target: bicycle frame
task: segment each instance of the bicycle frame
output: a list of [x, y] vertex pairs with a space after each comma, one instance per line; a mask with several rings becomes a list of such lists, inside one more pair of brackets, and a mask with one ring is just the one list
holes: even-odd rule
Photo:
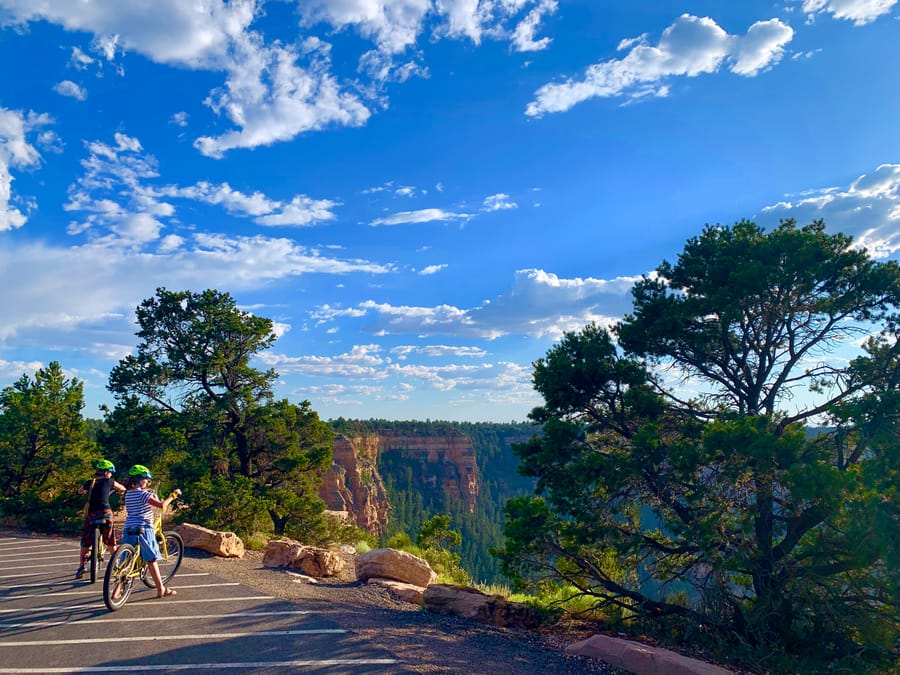
[[[139, 545], [123, 544], [117, 548], [108, 565], [105, 576], [103, 594], [105, 603], [111, 612], [123, 607], [133, 589], [135, 579], [140, 579], [143, 584], [149, 588], [156, 588], [156, 580], [149, 574], [150, 570], [149, 564], [141, 557]], [[164, 584], [175, 574], [181, 563], [185, 544], [176, 532], [167, 532], [163, 531], [162, 510], [157, 510], [153, 525], [154, 532], [161, 554], [158, 563], [172, 566], [166, 570], [160, 569], [160, 578]], [[170, 548], [170, 539], [175, 548]]]

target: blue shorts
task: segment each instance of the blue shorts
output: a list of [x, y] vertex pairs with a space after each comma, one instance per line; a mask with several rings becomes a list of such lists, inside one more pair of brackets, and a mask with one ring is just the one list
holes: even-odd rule
[[128, 544], [135, 546], [139, 546], [141, 557], [147, 562], [152, 562], [162, 558], [153, 527], [149, 525], [140, 528], [136, 527], [125, 527], [123, 533], [122, 542]]

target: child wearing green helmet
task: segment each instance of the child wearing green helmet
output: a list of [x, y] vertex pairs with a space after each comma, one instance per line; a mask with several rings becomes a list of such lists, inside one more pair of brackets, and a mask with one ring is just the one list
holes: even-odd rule
[[150, 489], [152, 474], [146, 466], [138, 464], [130, 468], [124, 500], [126, 509], [126, 517], [123, 533], [123, 542], [139, 548], [141, 557], [146, 561], [157, 590], [157, 597], [165, 597], [177, 595], [175, 590], [164, 586], [157, 562], [161, 555], [154, 531], [153, 522], [153, 508], [165, 509], [182, 492], [176, 489], [163, 501]]
[[80, 563], [74, 578], [79, 579], [84, 575], [87, 556], [92, 545], [94, 527], [99, 525], [102, 540], [111, 555], [116, 546], [115, 531], [113, 525], [113, 515], [109, 499], [110, 494], [115, 490], [120, 493], [125, 493], [125, 486], [112, 479], [116, 468], [110, 460], [100, 459], [94, 463], [95, 473], [93, 478], [85, 482], [80, 490], [81, 494], [89, 494], [89, 500], [86, 506], [81, 539]]

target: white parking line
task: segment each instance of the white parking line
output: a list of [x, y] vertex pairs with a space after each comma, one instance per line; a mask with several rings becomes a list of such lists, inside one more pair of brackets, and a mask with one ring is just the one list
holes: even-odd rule
[[62, 545], [58, 543], [42, 543], [36, 542], [32, 544], [30, 543], [22, 542], [14, 546], [12, 545], [0, 546], [0, 550], [4, 553], [20, 550], [27, 552], [38, 549], [53, 548], [61, 548], [64, 550], [78, 551], [81, 547]]
[[373, 666], [398, 664], [398, 659], [381, 658], [383, 659], [350, 659], [294, 660], [286, 661], [225, 663], [177, 664], [154, 664], [150, 665], [132, 664], [125, 666], [98, 666], [55, 668], [22, 668], [10, 669], [0, 668], [0, 673], [26, 674], [37, 673], [71, 673], [124, 672], [127, 667], [127, 672], [214, 669], [240, 669], [263, 668], [319, 668], [341, 666]]
[[[76, 624], [114, 623], [158, 621], [161, 617], [153, 616], [151, 617], [127, 617], [105, 618], [92, 618], [50, 621], [12, 622], [0, 622], [0, 628], [19, 628]], [[166, 622], [184, 620], [209, 619], [220, 619], [236, 617], [267, 617], [279, 615], [308, 615], [313, 612], [305, 610], [286, 610], [284, 611], [244, 612], [237, 612], [221, 614], [198, 614], [183, 616], [165, 616]]]
[[[0, 585], [0, 589], [12, 589], [30, 587], [42, 587], [69, 586], [75, 582], [75, 580], [69, 580], [71, 581], [49, 582], [45, 582], [25, 584]], [[207, 572], [195, 572], [197, 573], [182, 572], [177, 575], [179, 579], [186, 577], [207, 576], [211, 575]]]
[[[78, 560], [78, 552], [73, 549], [71, 552], [61, 553], [57, 555], [51, 555], [41, 554], [40, 558], [42, 559], [63, 558], [64, 557], [71, 560]], [[27, 560], [27, 558], [20, 554], [13, 554], [9, 555], [0, 555], [0, 564], [7, 562], [15, 562]]]
[[[277, 631], [249, 631], [228, 633], [191, 634], [169, 635], [149, 635], [122, 637], [103, 637], [103, 643], [118, 642], [130, 642], [149, 641], [226, 639], [244, 637], [262, 637], [296, 635], [312, 635], [343, 634], [348, 631], [341, 629], [299, 629], [301, 630]], [[94, 635], [88, 638], [59, 640], [31, 641], [6, 641], [0, 640], [0, 647], [23, 647], [92, 644], [96, 644], [98, 638]]]
[[[47, 597], [52, 596], [89, 595], [96, 595], [99, 589], [95, 589], [64, 591], [50, 591], [46, 593], [38, 593], [10, 595], [0, 599], [0, 602], [8, 602], [23, 598]], [[184, 589], [203, 588], [227, 586], [239, 586], [240, 582], [220, 582], [222, 583], [187, 585], [178, 585], [172, 587], [178, 590]]]
[[64, 563], [36, 564], [17, 566], [0, 566], [0, 571], [5, 571], [19, 569], [46, 568], [47, 567], [70, 567], [74, 562], [69, 561]]
[[[89, 609], [105, 606], [100, 602], [95, 603], [74, 605], [53, 605], [30, 608], [6, 609], [0, 609], [0, 613], [29, 613], [45, 611], [68, 611], [74, 609]], [[164, 600], [164, 605], [179, 604], [207, 603], [220, 602], [230, 602], [256, 600], [274, 600], [275, 596], [265, 595], [259, 596], [228, 597], [224, 598], [204, 598], [193, 600], [174, 600], [168, 599]], [[138, 607], [157, 606], [157, 603], [150, 603], [141, 602], [129, 604], [129, 607]]]

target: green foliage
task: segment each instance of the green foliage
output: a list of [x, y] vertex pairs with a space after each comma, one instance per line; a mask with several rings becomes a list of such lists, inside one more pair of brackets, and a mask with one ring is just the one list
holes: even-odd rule
[[449, 529], [452, 519], [447, 515], [436, 515], [423, 523], [416, 537], [415, 545], [407, 533], [397, 533], [387, 539], [385, 543], [386, 547], [408, 552], [427, 561], [438, 576], [439, 583], [463, 585], [472, 585], [472, 578], [460, 565], [461, 557], [447, 547], [458, 547], [462, 541], [459, 532]]
[[[523, 473], [536, 479], [536, 495], [507, 502], [506, 545], [497, 551], [504, 569], [519, 588], [536, 588], [552, 580], [598, 600], [597, 609], [618, 608], [622, 616], [657, 626], [701, 626], [723, 644], [742, 645], [753, 655], [782, 653], [787, 660], [837, 664], [853, 658], [871, 665], [895, 659], [900, 626], [897, 589], [900, 458], [897, 421], [900, 417], [900, 336], [897, 331], [900, 273], [895, 263], [874, 263], [844, 235], [826, 235], [821, 221], [800, 229], [789, 220], [768, 234], [747, 221], [730, 228], [710, 227], [687, 244], [676, 265], [665, 262], [634, 288], [634, 310], [616, 329], [619, 340], [595, 325], [569, 334], [534, 365], [534, 385], [546, 401], [530, 417], [544, 426], [542, 435], [516, 447]], [[870, 334], [857, 358], [847, 361], [833, 356], [837, 347], [848, 351]], [[810, 435], [804, 427], [825, 417], [830, 425]], [[681, 386], [667, 376], [673, 369], [682, 376]]]
[[245, 476], [217, 476], [205, 476], [192, 485], [185, 495], [191, 505], [188, 510], [178, 512], [175, 518], [201, 524], [211, 529], [232, 531], [242, 538], [250, 537], [253, 533], [271, 531], [271, 520], [268, 514], [271, 503], [257, 495], [255, 482]]
[[335, 431], [349, 436], [390, 431], [404, 435], [429, 437], [465, 434], [472, 442], [480, 486], [473, 510], [446, 498], [440, 487], [427, 485], [422, 475], [421, 462], [398, 452], [381, 452], [378, 458], [378, 470], [384, 482], [391, 508], [390, 517], [383, 539], [387, 539], [397, 533], [418, 531], [430, 513], [448, 513], [458, 528], [463, 540], [460, 552], [461, 564], [472, 578], [484, 582], [495, 582], [502, 579], [498, 560], [490, 553], [490, 548], [502, 539], [503, 517], [502, 504], [511, 496], [526, 494], [532, 491], [535, 481], [516, 472], [517, 460], [512, 451], [512, 444], [530, 438], [538, 428], [531, 423], [469, 423], [438, 421], [340, 420], [331, 421]]
[[[240, 310], [231, 295], [208, 289], [200, 293], [169, 291], [160, 287], [155, 296], [142, 302], [135, 311], [140, 326], [138, 352], [122, 360], [111, 372], [109, 388], [119, 398], [119, 405], [107, 415], [107, 432], [101, 435], [101, 444], [132, 462], [136, 457], [183, 487], [194, 520], [208, 526], [220, 526], [247, 534], [258, 531], [286, 534], [307, 541], [320, 541], [329, 532], [318, 491], [321, 476], [331, 462], [332, 433], [306, 401], [296, 405], [284, 400], [275, 401], [270, 387], [278, 375], [272, 370], [262, 372], [250, 366], [250, 359], [275, 341], [272, 321]], [[224, 493], [229, 482], [234, 486], [235, 498]]]
[[86, 476], [94, 473], [90, 463], [93, 451], [81, 413], [83, 405], [83, 392], [80, 380], [66, 378], [59, 363], [53, 361], [45, 368], [39, 369], [31, 379], [25, 374], [11, 386], [0, 391], [0, 490], [2, 514], [7, 521], [31, 527], [45, 527], [52, 531], [71, 529], [75, 517], [68, 518], [73, 496]]

